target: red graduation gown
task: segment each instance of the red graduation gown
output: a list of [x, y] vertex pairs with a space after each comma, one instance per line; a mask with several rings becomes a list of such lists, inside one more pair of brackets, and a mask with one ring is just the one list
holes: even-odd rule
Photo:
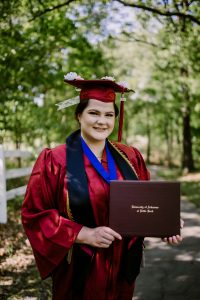
[[[88, 276], [84, 290], [84, 294], [80, 297], [72, 296], [72, 287], [76, 284], [72, 282], [73, 264], [73, 256], [70, 264], [68, 264], [66, 257], [69, 250], [75, 242], [77, 235], [81, 229], [82, 225], [72, 221], [68, 218], [67, 211], [66, 147], [64, 144], [53, 149], [44, 149], [35, 164], [28, 185], [22, 208], [22, 222], [26, 233], [30, 241], [40, 275], [44, 279], [51, 275], [53, 280], [53, 299], [64, 300], [80, 299], [85, 300], [131, 300], [133, 294], [134, 284], [130, 285], [123, 279], [119, 275], [120, 264], [123, 251], [123, 241], [115, 240], [108, 249], [97, 249], [92, 261], [90, 272]], [[87, 176], [89, 193], [95, 219], [97, 226], [108, 226], [108, 212], [109, 186], [97, 173], [85, 155], [84, 157], [84, 163]], [[149, 180], [149, 175], [141, 155], [136, 149], [120, 144], [116, 144], [118, 148], [124, 152], [137, 172], [139, 179], [144, 180]], [[104, 153], [102, 164], [107, 168], [106, 154]], [[117, 167], [117, 174], [119, 179], [122, 179], [122, 175]]]

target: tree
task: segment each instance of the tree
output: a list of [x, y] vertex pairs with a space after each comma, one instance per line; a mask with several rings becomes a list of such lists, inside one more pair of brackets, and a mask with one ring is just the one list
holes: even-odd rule
[[[63, 80], [63, 75], [69, 71], [75, 71], [81, 74], [87, 78], [95, 74], [99, 76], [105, 75], [105, 70], [109, 67], [109, 63], [105, 62], [101, 48], [91, 43], [87, 37], [77, 25], [78, 20], [82, 16], [78, 16], [73, 20], [67, 14], [70, 3], [76, 1], [66, 1], [61, 5], [49, 0], [44, 3], [36, 0], [28, 1], [12, 1], [2, 1], [0, 5], [1, 25], [0, 66], [2, 75], [1, 80], [0, 98], [1, 98], [0, 108], [1, 114], [0, 122], [1, 136], [1, 142], [6, 141], [9, 139], [15, 141], [16, 146], [19, 148], [22, 142], [34, 143], [36, 136], [41, 136], [40, 143], [49, 144], [53, 137], [55, 142], [64, 137], [71, 129], [71, 124], [76, 124], [68, 120], [67, 127], [65, 113], [56, 113], [55, 103], [63, 100], [72, 95], [72, 89], [67, 90]], [[61, 125], [59, 129], [57, 125], [51, 126], [58, 123], [61, 116]], [[90, 5], [86, 5], [84, 9], [90, 10]], [[72, 120], [73, 116], [68, 115], [68, 119]]]
[[189, 22], [200, 25], [200, 14], [199, 1], [197, 0], [190, 1], [186, 0], [177, 1], [177, 0], [170, 1], [166, 0], [158, 1], [159, 0], [153, 1], [134, 1], [134, 3], [132, 3], [133, 1], [114, 0], [124, 5], [125, 6], [132, 7], [145, 12], [148, 14], [152, 14], [154, 16], [160, 16], [167, 17], [173, 24], [174, 22], [173, 18], [179, 19], [179, 18], [184, 20], [184, 22], [188, 21]]
[[[195, 92], [195, 96], [191, 88], [189, 82], [194, 81], [197, 74], [196, 71], [198, 68], [194, 61], [194, 56], [198, 61], [199, 53], [199, 45], [195, 42], [199, 40], [200, 9], [197, 1], [189, 1], [185, 0], [181, 1], [145, 1], [134, 1], [134, 3], [126, 1], [117, 0], [113, 2], [119, 2], [125, 6], [132, 7], [141, 12], [138, 16], [146, 28], [151, 20], [150, 17], [154, 17], [162, 23], [160, 38], [158, 34], [157, 46], [154, 51], [156, 56], [154, 72], [158, 72], [160, 77], [156, 76], [158, 81], [162, 82], [162, 87], [166, 93], [167, 92], [165, 86], [166, 75], [167, 73], [167, 81], [176, 83], [167, 88], [172, 90], [171, 94], [175, 97], [174, 102], [178, 101], [179, 109], [177, 109], [182, 117], [182, 129], [183, 127], [182, 138], [183, 147], [182, 156], [182, 168], [192, 171], [194, 167], [193, 151], [192, 150], [193, 142], [191, 122], [193, 111], [196, 105], [196, 101], [194, 101], [199, 93], [198, 87]], [[131, 32], [125, 35], [131, 38]], [[169, 139], [168, 134], [166, 131], [166, 138]], [[191, 55], [193, 59], [191, 61]], [[174, 78], [175, 73], [176, 77]]]

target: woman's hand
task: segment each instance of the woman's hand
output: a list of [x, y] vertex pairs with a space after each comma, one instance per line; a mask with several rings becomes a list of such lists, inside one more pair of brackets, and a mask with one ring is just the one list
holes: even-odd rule
[[[181, 235], [177, 235], [175, 236], [162, 238], [163, 243], [164, 242], [168, 242], [166, 243], [173, 245], [179, 244], [182, 240], [183, 239]], [[184, 222], [181, 218], [180, 220], [180, 228], [182, 229], [184, 225]]]
[[94, 247], [104, 248], [108, 248], [115, 239], [117, 239], [121, 240], [122, 238], [119, 234], [110, 228], [108, 227], [103, 226], [94, 228], [90, 228], [83, 226], [78, 235], [77, 236], [76, 243], [82, 243], [90, 245]]

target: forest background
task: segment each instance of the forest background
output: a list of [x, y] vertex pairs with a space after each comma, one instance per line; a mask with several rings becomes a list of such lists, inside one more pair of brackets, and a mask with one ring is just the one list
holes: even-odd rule
[[[179, 167], [185, 171], [192, 171], [200, 166], [200, 142], [199, 138], [200, 130], [200, 71], [200, 8], [199, 1], [149, 1], [122, 1], [118, 0], [108, 1], [93, 1], [11, 0], [1, 1], [0, 8], [1, 19], [0, 70], [1, 74], [0, 89], [0, 141], [5, 147], [30, 148], [36, 152], [46, 146], [52, 146], [65, 142], [65, 138], [72, 130], [77, 128], [73, 113], [74, 107], [57, 112], [56, 103], [75, 96], [74, 89], [64, 84], [63, 79], [64, 75], [72, 70], [86, 79], [112, 76], [118, 81], [127, 81], [130, 87], [136, 92], [128, 97], [125, 107], [124, 142], [138, 146], [145, 156], [148, 163], [158, 163]], [[116, 140], [116, 134], [112, 137]]]

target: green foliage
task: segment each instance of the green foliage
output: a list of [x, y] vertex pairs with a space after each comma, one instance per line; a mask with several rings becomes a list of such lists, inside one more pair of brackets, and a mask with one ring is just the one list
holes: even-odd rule
[[[195, 134], [194, 127], [200, 128], [200, 123], [195, 111], [199, 111], [199, 102], [200, 90], [198, 85], [199, 79], [199, 66], [197, 67], [192, 57], [196, 57], [198, 60], [199, 52], [199, 45], [192, 46], [199, 38], [200, 28], [194, 28], [194, 31], [188, 24], [188, 28], [184, 32], [177, 30], [176, 32], [168, 29], [167, 33], [165, 28], [161, 33], [159, 37], [163, 48], [155, 53], [156, 58], [153, 79], [156, 84], [155, 88], [156, 92], [157, 105], [162, 112], [163, 118], [163, 126], [160, 127], [161, 131], [161, 134], [170, 133], [170, 128], [173, 135], [172, 139], [178, 137], [178, 140], [182, 142], [188, 137], [183, 135], [184, 117], [188, 115], [190, 116], [190, 123], [192, 135], [192, 139], [191, 143], [193, 144], [195, 149], [197, 136]], [[185, 148], [181, 150], [182, 155], [186, 155]], [[162, 80], [162, 85], [158, 83]], [[157, 112], [155, 115], [158, 116]]]
[[[184, 181], [184, 177], [182, 180], [181, 177], [181, 175], [182, 173], [180, 168], [160, 168], [157, 173], [157, 176], [165, 179], [166, 180], [177, 180], [178, 177], [180, 180], [181, 178], [181, 195], [186, 199], [190, 201], [196, 205], [196, 207], [200, 208], [200, 182], [198, 181], [192, 181], [192, 176], [193, 176], [192, 172], [189, 176], [191, 177], [190, 181]], [[200, 176], [199, 172], [195, 175]]]
[[199, 208], [200, 208], [200, 196], [199, 198], [200, 192], [200, 183], [198, 182], [182, 182], [181, 185], [181, 189], [182, 193], [186, 198], [187, 199], [193, 203]]
[[[178, 2], [179, 10], [175, 7], [173, 3], [161, 1], [147, 1], [143, 6], [156, 8], [159, 11], [153, 15], [149, 10], [141, 10], [137, 15], [143, 26], [133, 32], [127, 32], [119, 39], [126, 38], [121, 42], [117, 42], [118, 50], [122, 47], [123, 66], [124, 70], [128, 70], [127, 77], [131, 83], [131, 87], [135, 85], [136, 93], [132, 103], [126, 103], [126, 108], [128, 105], [128, 136], [133, 135], [141, 135], [146, 137], [147, 156], [148, 161], [161, 162], [166, 162], [170, 165], [178, 165], [188, 169], [193, 168], [189, 163], [193, 158], [198, 169], [200, 161], [199, 158], [199, 127], [200, 129], [199, 108], [200, 89], [199, 86], [199, 62], [200, 45], [199, 41], [200, 33], [200, 27], [190, 19], [184, 16], [193, 10], [196, 20], [200, 17], [199, 10], [196, 3], [192, 3], [191, 10], [183, 9], [184, 1]], [[181, 17], [162, 17], [162, 22], [160, 11], [164, 16], [166, 11], [173, 11], [177, 13], [182, 12]], [[130, 3], [130, 7], [142, 4], [141, 1], [134, 1], [134, 4]], [[121, 64], [121, 58], [116, 52], [115, 56]]]
[[[76, 21], [67, 17], [67, 12], [68, 8], [66, 5], [54, 10], [41, 14], [46, 10], [59, 4], [59, 1], [44, 1], [12, 1], [1, 4], [1, 34], [0, 57], [0, 69], [2, 76], [1, 80], [0, 95], [1, 100], [0, 107], [1, 116], [0, 118], [1, 142], [6, 142], [12, 140], [18, 149], [22, 143], [39, 146], [48, 145], [52, 142], [56, 143], [60, 140], [64, 141], [66, 136], [76, 125], [72, 120], [73, 111], [57, 113], [55, 103], [62, 101], [72, 96], [74, 92], [65, 86], [63, 82], [63, 75], [70, 71], [75, 71], [83, 76], [87, 78], [94, 74], [98, 76], [103, 76], [109, 64], [104, 61], [103, 53], [99, 47], [92, 45], [77, 26]], [[87, 9], [90, 10], [90, 4]]]
[[[144, 6], [148, 8], [157, 8], [157, 12], [146, 9], [136, 9], [137, 5], [144, 4], [144, 1], [134, 1], [133, 8], [125, 11], [124, 6], [116, 1], [72, 1], [66, 2], [49, 0], [45, 1], [35, 0], [1, 1], [0, 8], [1, 21], [0, 68], [1, 73], [0, 94], [0, 142], [14, 142], [17, 148], [23, 143], [35, 147], [52, 146], [57, 143], [64, 142], [68, 133], [77, 128], [77, 123], [73, 119], [73, 107], [63, 111], [56, 111], [56, 103], [75, 96], [74, 89], [66, 86], [63, 82], [63, 74], [73, 70], [85, 78], [100, 77], [107, 75], [114, 76], [117, 81], [128, 80], [131, 87], [135, 88], [136, 92], [131, 101], [126, 102], [126, 115], [124, 127], [124, 142], [135, 143], [134, 136], [138, 135], [146, 137], [146, 152], [148, 161], [162, 162], [167, 161], [169, 165], [181, 165], [183, 158], [188, 150], [185, 141], [192, 144], [192, 155], [197, 168], [200, 164], [200, 147], [199, 136], [200, 132], [199, 105], [200, 92], [199, 83], [200, 66], [198, 62], [200, 57], [200, 27], [198, 23], [200, 12], [196, 1], [192, 1], [189, 9], [183, 0], [178, 3], [166, 1], [146, 1]], [[190, 118], [189, 136], [184, 136], [184, 119], [187, 113]], [[109, 29], [110, 25], [117, 28], [122, 34], [114, 34]], [[175, 11], [175, 16], [165, 15], [165, 11]], [[112, 137], [116, 138], [116, 129]], [[134, 17], [132, 22], [130, 16]]]

